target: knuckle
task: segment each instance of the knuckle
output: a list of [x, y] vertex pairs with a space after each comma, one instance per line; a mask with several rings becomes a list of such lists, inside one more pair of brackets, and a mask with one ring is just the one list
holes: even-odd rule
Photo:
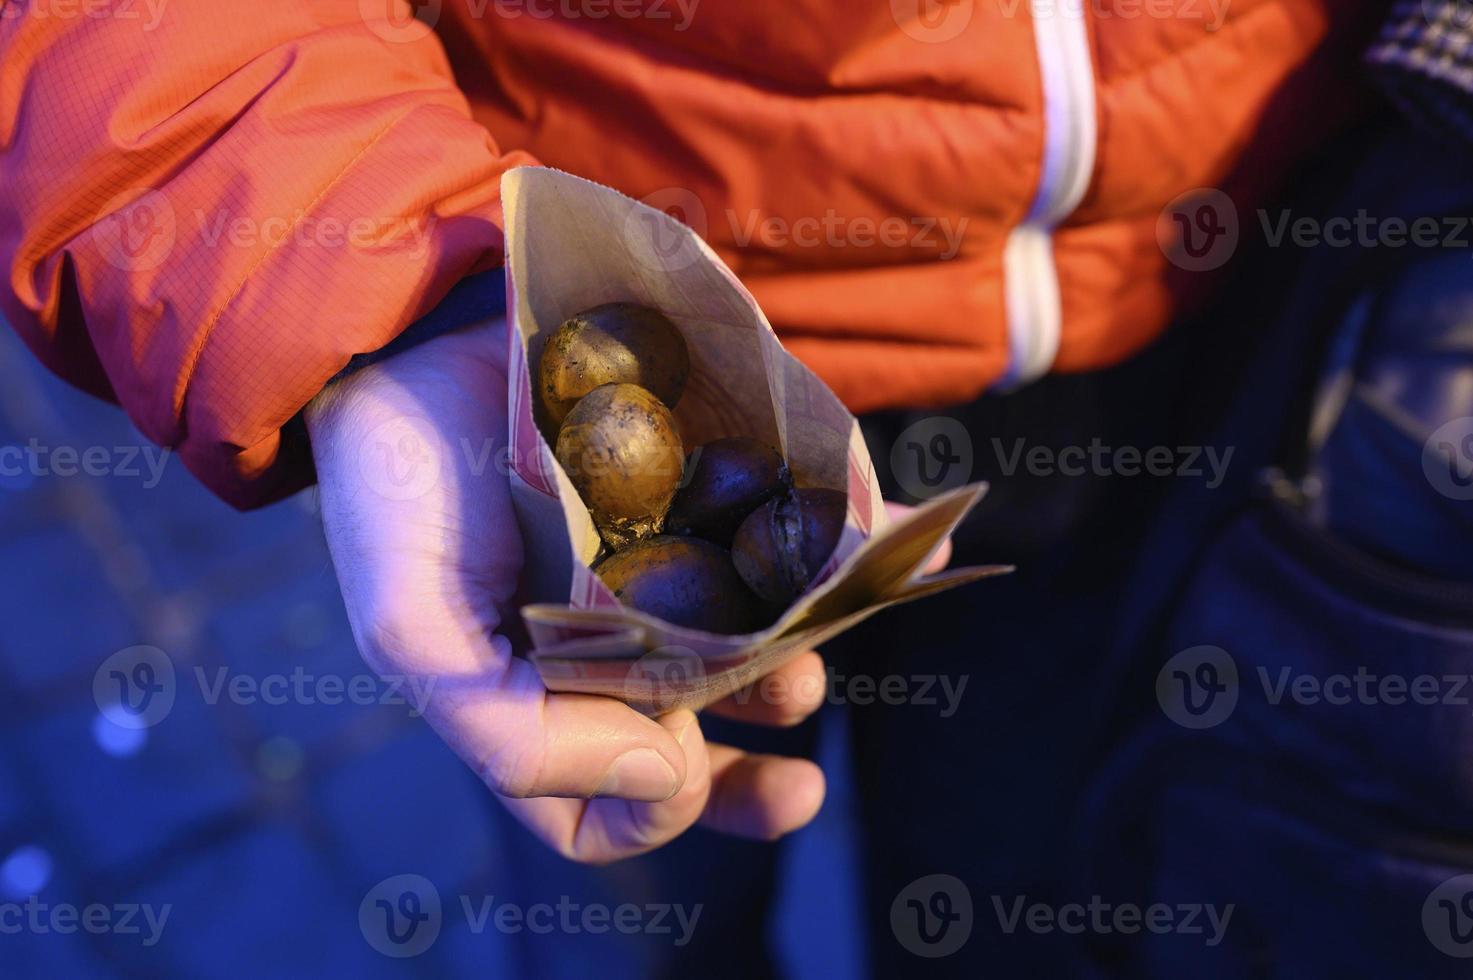
[[582, 846], [575, 840], [558, 841], [554, 848], [555, 852], [565, 860], [592, 867], [601, 867], [609, 864], [618, 859], [619, 855], [603, 851], [594, 850]]
[[540, 753], [532, 753], [515, 744], [508, 744], [489, 757], [480, 768], [480, 775], [484, 783], [500, 796], [516, 799], [525, 799], [540, 795], [538, 791], [542, 769], [542, 758]]

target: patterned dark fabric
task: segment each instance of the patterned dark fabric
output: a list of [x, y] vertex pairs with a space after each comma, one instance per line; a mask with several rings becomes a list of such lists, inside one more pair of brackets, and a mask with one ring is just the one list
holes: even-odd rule
[[1366, 60], [1379, 87], [1410, 119], [1447, 139], [1473, 142], [1473, 0], [1401, 0], [1394, 7], [1378, 39], [1367, 52]]

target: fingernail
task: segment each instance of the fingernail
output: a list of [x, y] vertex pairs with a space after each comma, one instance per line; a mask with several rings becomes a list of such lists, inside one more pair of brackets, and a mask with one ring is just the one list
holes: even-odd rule
[[696, 722], [696, 715], [688, 709], [681, 709], [659, 719], [661, 725], [671, 732], [678, 743], [684, 746], [686, 736], [691, 730], [692, 725]]
[[601, 797], [606, 796], [654, 802], [666, 800], [679, 789], [675, 770], [654, 749], [641, 748], [628, 751], [615, 760], [595, 794]]

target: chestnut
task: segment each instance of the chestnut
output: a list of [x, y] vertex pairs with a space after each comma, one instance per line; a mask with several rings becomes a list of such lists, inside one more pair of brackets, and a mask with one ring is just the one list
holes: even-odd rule
[[563, 424], [556, 441], [555, 455], [591, 513], [592, 518], [605, 542], [617, 549], [660, 530], [682, 474], [683, 448], [670, 410], [648, 390], [632, 384], [608, 384], [593, 390], [579, 401]]
[[794, 490], [791, 494], [771, 499], [749, 515], [738, 528], [732, 543], [733, 563], [742, 580], [764, 601], [785, 607], [805, 591], [834, 551], [844, 526], [847, 507], [847, 495], [841, 491], [814, 488]]
[[748, 514], [775, 495], [786, 492], [791, 486], [791, 477], [785, 461], [775, 448], [755, 439], [736, 437], [715, 440], [693, 450], [686, 463], [683, 486], [677, 491], [666, 521], [666, 532], [676, 534], [692, 534], [726, 546], [730, 545], [737, 528]]
[[760, 606], [736, 573], [726, 548], [698, 538], [658, 535], [643, 540], [609, 556], [595, 568], [596, 573], [624, 604], [676, 625], [714, 633], [733, 634], [751, 632], [760, 626]]
[[683, 393], [690, 371], [689, 350], [678, 327], [661, 312], [632, 303], [621, 302], [601, 305], [574, 315], [562, 323], [547, 340], [539, 359], [538, 388], [542, 405], [553, 426], [560, 426], [579, 400], [601, 385], [612, 383], [636, 384], [648, 389], [669, 408], [674, 408]]

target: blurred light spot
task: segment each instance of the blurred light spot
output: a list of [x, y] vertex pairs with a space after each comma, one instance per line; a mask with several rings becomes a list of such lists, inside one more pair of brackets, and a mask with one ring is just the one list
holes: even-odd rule
[[148, 565], [142, 550], [131, 542], [121, 542], [115, 546], [111, 546], [102, 556], [102, 568], [109, 582], [122, 594], [128, 594], [136, 587], [136, 583], [147, 579], [149, 574]]
[[193, 654], [191, 648], [203, 617], [200, 603], [196, 597], [185, 594], [177, 594], [160, 599], [151, 607], [149, 621], [150, 631], [159, 645], [167, 648], [172, 652], [178, 650], [186, 660]]
[[275, 781], [287, 781], [297, 776], [303, 767], [304, 753], [298, 742], [286, 736], [274, 736], [261, 743], [257, 751], [256, 761], [258, 770], [263, 777]]
[[146, 744], [148, 737], [147, 727], [126, 727], [118, 724], [100, 712], [94, 719], [92, 729], [94, 739], [101, 750], [108, 755], [117, 758], [126, 758], [136, 755]]
[[27, 845], [16, 849], [0, 865], [0, 891], [8, 898], [19, 899], [34, 895], [41, 891], [50, 880], [53, 869], [52, 859], [44, 849], [33, 845]]

